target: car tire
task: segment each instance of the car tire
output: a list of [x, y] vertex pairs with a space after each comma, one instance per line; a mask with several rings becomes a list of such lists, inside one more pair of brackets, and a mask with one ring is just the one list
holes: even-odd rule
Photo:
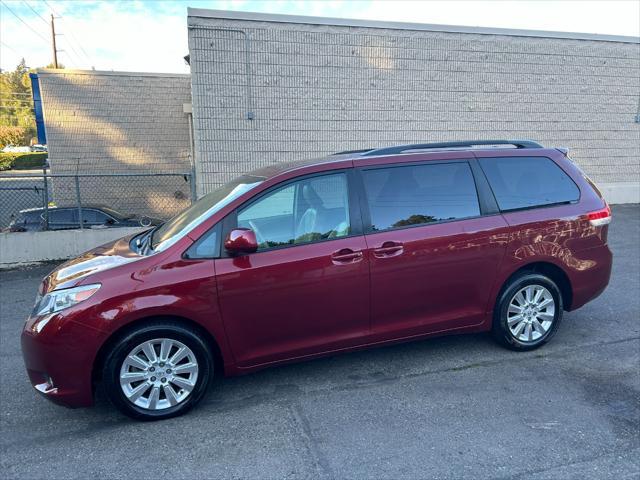
[[113, 344], [104, 363], [102, 375], [105, 392], [111, 401], [121, 412], [137, 420], [160, 420], [184, 414], [192, 408], [201, 400], [214, 373], [214, 362], [210, 348], [197, 331], [179, 323], [168, 321], [157, 321], [137, 328], [127, 333]]
[[554, 281], [545, 275], [531, 272], [524, 272], [511, 279], [502, 290], [497, 300], [493, 318], [492, 333], [495, 339], [504, 346], [510, 349], [518, 351], [525, 351], [535, 349], [545, 344], [555, 335], [563, 317], [563, 300], [560, 290]]

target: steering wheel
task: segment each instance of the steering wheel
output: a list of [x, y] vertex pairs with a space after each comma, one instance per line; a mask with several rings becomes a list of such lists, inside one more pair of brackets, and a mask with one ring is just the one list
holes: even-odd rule
[[256, 239], [259, 245], [265, 244], [266, 242], [265, 238], [264, 237], [253, 220], [249, 220], [248, 223], [253, 232], [255, 233]]

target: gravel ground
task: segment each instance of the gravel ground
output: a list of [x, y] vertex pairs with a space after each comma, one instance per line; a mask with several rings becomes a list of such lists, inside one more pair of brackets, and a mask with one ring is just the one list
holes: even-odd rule
[[601, 297], [579, 310], [568, 314], [552, 343], [534, 352], [516, 353], [497, 347], [487, 335], [454, 336], [343, 355], [266, 370], [248, 376], [216, 380], [204, 402], [187, 416], [156, 423], [135, 423], [113, 410], [99, 391], [95, 408], [72, 410], [53, 405], [36, 394], [29, 385], [20, 354], [19, 333], [32, 304], [38, 283], [53, 265], [1, 272], [0, 311], [0, 468], [2, 478], [278, 478], [532, 478], [619, 479], [640, 477], [640, 206], [615, 206], [610, 238], [615, 262], [611, 284]]

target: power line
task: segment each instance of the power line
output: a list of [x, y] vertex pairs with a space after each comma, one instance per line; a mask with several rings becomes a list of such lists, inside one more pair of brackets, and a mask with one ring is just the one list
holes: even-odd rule
[[0, 98], [5, 99], [3, 100], [9, 102], [24, 103], [31, 103], [31, 101], [30, 99], [18, 100], [4, 97], [0, 96]]
[[[79, 63], [76, 62], [77, 58], [77, 57], [73, 56], [72, 58], [71, 52], [70, 52], [66, 50], [62, 49], [57, 51], [59, 52], [57, 53], [63, 53], [66, 58], [66, 63], [60, 62], [67, 66], [71, 66], [75, 68], [78, 68]], [[80, 64], [82, 63], [81, 61]]]
[[5, 43], [0, 41], [0, 45], [5, 46], [3, 47], [7, 48], [12, 51], [18, 55], [20, 55], [20, 53], [18, 52], [13, 48]]
[[[65, 37], [66, 44], [71, 48], [71, 50], [74, 52], [76, 60], [78, 60], [79, 64], [82, 64], [83, 62], [80, 56], [75, 49], [70, 41]], [[64, 52], [66, 53], [70, 56], [69, 52]]]
[[0, 105], [6, 108], [10, 108], [18, 110], [32, 107], [32, 103], [27, 103], [10, 105], [9, 103], [2, 101], [4, 102], [0, 102]]
[[[82, 45], [83, 44], [79, 41], [78, 41], [74, 34], [72, 29], [68, 29], [71, 36], [75, 41], [78, 46], [83, 53], [86, 59], [87, 59], [90, 65], [94, 62], [92, 60], [86, 52]], [[67, 23], [66, 20], [68, 19], [64, 18], [62, 19], [65, 20], [65, 24]]]
[[[12, 96], [14, 96], [14, 94], [7, 94], [7, 95], [0, 93], [0, 98], [8, 98]], [[18, 98], [9, 98], [13, 101], [26, 101], [26, 99]], [[28, 96], [30, 99], [31, 95], [29, 94], [28, 94], [24, 96]]]
[[29, 4], [25, 1], [23, 0], [22, 3], [23, 3], [43, 21], [48, 27], [49, 25], [49, 23]]
[[58, 17], [61, 17], [49, 3], [47, 0], [43, 0], [45, 4], [49, 7], [53, 14]]
[[[87, 53], [82, 44], [77, 38], [74, 34], [72, 27], [68, 23], [68, 19], [58, 13], [53, 7], [47, 0], [43, 0], [44, 2], [56, 16], [63, 20], [65, 25], [69, 27], [68, 31], [74, 41], [90, 65], [94, 63], [91, 57]], [[81, 56], [77, 52], [73, 47], [71, 41], [67, 41], [68, 44], [76, 54], [78, 60], [82, 63], [80, 59]]]
[[21, 22], [34, 33], [47, 43], [49, 43], [49, 41], [34, 29], [28, 24], [18, 15], [10, 8], [9, 8], [7, 4], [3, 2], [0, 2], [7, 10], [11, 13]]

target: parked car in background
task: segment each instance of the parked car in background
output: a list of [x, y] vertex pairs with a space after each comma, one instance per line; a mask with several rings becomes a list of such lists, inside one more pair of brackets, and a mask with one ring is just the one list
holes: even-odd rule
[[31, 147], [27, 146], [23, 146], [7, 145], [2, 150], [3, 153], [26, 153], [31, 152]]
[[[77, 207], [48, 207], [48, 225], [47, 221], [47, 214], [44, 208], [23, 209], [9, 225], [8, 231], [15, 232], [75, 229], [80, 228], [80, 213]], [[145, 216], [123, 214], [105, 206], [99, 205], [87, 205], [82, 207], [82, 222], [83, 228], [105, 228], [151, 226], [159, 225], [162, 220]]]
[[48, 149], [47, 145], [37, 144], [30, 146], [32, 152], [47, 152], [48, 150]]
[[184, 413], [202, 398], [215, 371], [235, 376], [269, 366], [360, 348], [445, 334], [491, 331], [498, 342], [515, 351], [532, 350], [548, 342], [558, 330], [565, 310], [574, 310], [597, 297], [609, 283], [612, 259], [607, 240], [611, 211], [598, 190], [562, 150], [542, 147], [534, 142], [511, 140], [410, 145], [350, 152], [318, 160], [274, 165], [246, 174], [212, 192], [161, 226], [106, 244], [58, 267], [42, 281], [33, 311], [22, 333], [22, 349], [30, 381], [41, 394], [54, 401], [75, 407], [92, 405], [95, 384], [99, 381], [115, 406], [136, 419], [162, 419]]

